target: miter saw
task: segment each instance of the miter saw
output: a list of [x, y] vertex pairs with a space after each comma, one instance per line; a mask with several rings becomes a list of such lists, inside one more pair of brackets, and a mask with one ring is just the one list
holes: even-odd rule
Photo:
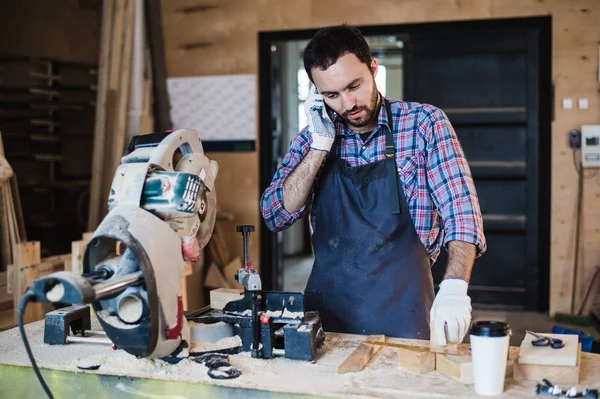
[[27, 301], [51, 302], [63, 304], [91, 304], [106, 334], [115, 346], [138, 357], [157, 358], [168, 356], [179, 350], [189, 331], [183, 313], [182, 296], [178, 293], [180, 280], [184, 275], [186, 262], [197, 262], [201, 250], [211, 237], [216, 217], [216, 197], [214, 185], [219, 165], [205, 156], [199, 135], [196, 131], [182, 129], [168, 132], [136, 136], [128, 146], [114, 176], [108, 201], [109, 211], [86, 246], [83, 258], [83, 275], [70, 272], [57, 272], [34, 281], [21, 301], [19, 320], [22, 328], [22, 313]]

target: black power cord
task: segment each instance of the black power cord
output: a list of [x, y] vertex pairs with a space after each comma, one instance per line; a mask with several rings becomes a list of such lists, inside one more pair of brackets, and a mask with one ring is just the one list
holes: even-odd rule
[[32, 291], [28, 290], [21, 299], [18, 306], [18, 328], [29, 359], [32, 365], [32, 367], [37, 378], [45, 392], [50, 399], [54, 399], [54, 398], [49, 388], [46, 384], [41, 374], [31, 350], [24, 328], [23, 318], [24, 312], [28, 302], [34, 302], [36, 296]]

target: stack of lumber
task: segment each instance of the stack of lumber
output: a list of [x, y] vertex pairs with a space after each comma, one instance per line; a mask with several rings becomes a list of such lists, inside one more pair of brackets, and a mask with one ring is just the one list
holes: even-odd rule
[[153, 132], [152, 93], [152, 72], [145, 32], [144, 15], [144, 0], [105, 0], [103, 4], [102, 24], [99, 72], [98, 79], [96, 116], [92, 165], [92, 176], [88, 225], [88, 230], [94, 231], [107, 211], [107, 200], [113, 177], [127, 144], [133, 136]]

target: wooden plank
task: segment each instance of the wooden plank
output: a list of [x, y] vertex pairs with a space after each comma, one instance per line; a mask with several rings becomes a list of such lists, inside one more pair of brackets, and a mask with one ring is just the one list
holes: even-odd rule
[[427, 352], [447, 354], [462, 355], [470, 355], [470, 344], [459, 344], [449, 345], [445, 347], [436, 346], [434, 351], [431, 347], [412, 345], [401, 344], [388, 342], [384, 342], [383, 343], [367, 341], [363, 342], [368, 345], [380, 346], [384, 346], [393, 348], [398, 349], [405, 349], [420, 352]]
[[149, 33], [148, 42], [152, 67], [152, 82], [154, 102], [154, 115], [156, 130], [160, 131], [164, 131], [172, 128], [172, 123], [170, 115], [170, 103], [166, 83], [167, 76], [166, 63], [166, 57], [163, 40], [164, 35], [160, 0], [145, 0], [145, 24]]
[[112, 51], [111, 40], [110, 40], [113, 29], [113, 19], [115, 0], [105, 0], [103, 3], [101, 37], [98, 73], [98, 81], [94, 133], [94, 144], [92, 156], [92, 175], [90, 189], [90, 196], [88, 216], [88, 229], [92, 230], [96, 228], [100, 220], [100, 208], [102, 201], [99, 199], [104, 195], [103, 190], [103, 166], [105, 154], [105, 145], [107, 114], [107, 92], [109, 81], [111, 55]]
[[24, 217], [22, 207], [16, 172], [10, 179], [10, 184], [14, 209], [16, 220], [18, 235], [18, 242], [27, 241], [27, 237]]
[[436, 353], [432, 352], [424, 352], [407, 349], [398, 349], [399, 357], [399, 366], [414, 372], [424, 374], [436, 370]]
[[107, 163], [110, 168], [110, 174], [112, 176], [118, 167], [125, 148], [125, 140], [127, 133], [127, 119], [131, 89], [130, 85], [131, 79], [131, 75], [133, 39], [135, 24], [135, 0], [129, 0], [127, 5], [126, 14], [126, 28], [125, 32], [119, 83], [117, 103], [116, 122], [112, 131], [112, 147], [109, 147], [110, 153], [107, 154], [112, 161]]
[[82, 241], [73, 241], [71, 245], [71, 254], [70, 271], [76, 274], [82, 274], [82, 263], [85, 246], [87, 243], [87, 241], [80, 240]]
[[114, 27], [111, 31], [112, 34], [110, 38], [110, 63], [108, 87], [114, 90], [118, 90], [120, 85], [120, 78], [122, 71], [122, 65], [125, 42], [124, 38], [126, 29], [128, 29], [127, 23], [131, 22], [127, 19], [128, 10], [131, 4], [134, 0], [121, 0], [116, 3], [117, 7], [113, 9], [112, 17], [111, 20]]
[[12, 279], [13, 283], [12, 287], [14, 320], [17, 321], [17, 314], [19, 302], [26, 289], [26, 275], [24, 269], [25, 267], [41, 263], [40, 248], [40, 241], [30, 241], [17, 244], [13, 247], [13, 260]]
[[[342, 374], [350, 372], [357, 372], [362, 370], [380, 349], [381, 345], [374, 346], [361, 343], [340, 365], [338, 368], [338, 374]], [[371, 335], [365, 341], [385, 343], [385, 335]]]
[[77, 274], [83, 274], [82, 263], [83, 257], [86, 245], [94, 234], [93, 232], [86, 232], [82, 234], [82, 240], [73, 241], [71, 245], [71, 259], [70, 266], [69, 270]]
[[538, 382], [547, 379], [554, 384], [578, 384], [580, 380], [581, 362], [581, 344], [578, 344], [578, 348], [575, 366], [544, 365], [532, 364], [524, 364], [520, 363], [519, 358], [515, 359], [513, 366], [513, 378], [517, 381], [534, 381]]
[[8, 216], [10, 239], [11, 244], [14, 248], [14, 245], [20, 242], [17, 220], [13, 199], [12, 190], [10, 183], [5, 184], [6, 189], [5, 194], [8, 213], [9, 218]]
[[219, 288], [210, 291], [210, 305], [212, 309], [223, 309], [228, 302], [237, 300], [242, 299], [244, 291], [240, 289]]
[[[14, 267], [13, 265], [9, 265], [7, 266], [6, 275], [6, 289], [8, 294], [11, 294], [11, 299], [13, 296], [13, 289], [14, 279], [13, 275], [14, 271]], [[11, 301], [12, 303], [12, 298]]]
[[10, 239], [10, 234], [8, 218], [8, 213], [6, 201], [5, 190], [5, 184], [0, 182], [0, 236], [1, 240], [0, 244], [1, 260], [0, 270], [8, 270], [8, 265], [12, 264], [12, 247]]
[[578, 342], [578, 335], [556, 334], [542, 334], [542, 335], [563, 340], [565, 347], [558, 349], [554, 349], [549, 346], [534, 346], [531, 342], [536, 339], [533, 335], [527, 333], [520, 346], [518, 360], [520, 364], [554, 365], [567, 366], [575, 366], [577, 362]]

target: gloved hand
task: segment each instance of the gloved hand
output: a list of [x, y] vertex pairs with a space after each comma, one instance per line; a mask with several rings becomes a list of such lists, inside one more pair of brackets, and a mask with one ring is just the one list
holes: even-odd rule
[[332, 146], [335, 136], [335, 127], [328, 114], [322, 95], [319, 94], [318, 91], [314, 85], [311, 86], [311, 94], [304, 104], [304, 107], [308, 123], [308, 129], [312, 137], [312, 141], [311, 148], [321, 151], [329, 152]]
[[461, 279], [446, 279], [441, 282], [439, 291], [433, 303], [430, 314], [431, 335], [437, 345], [442, 346], [446, 345], [446, 340], [445, 325], [447, 324], [448, 341], [455, 344], [462, 342], [471, 322], [471, 301], [467, 293], [468, 283]]

